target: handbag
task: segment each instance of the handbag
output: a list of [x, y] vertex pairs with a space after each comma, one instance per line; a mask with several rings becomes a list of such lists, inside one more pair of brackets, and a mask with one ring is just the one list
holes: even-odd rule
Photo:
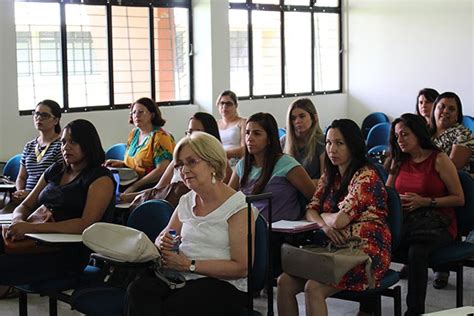
[[173, 271], [162, 268], [161, 256], [158, 249], [145, 233], [130, 227], [115, 224], [105, 223], [95, 223], [89, 227], [83, 232], [82, 236], [84, 244], [96, 253], [92, 254], [93, 258], [103, 262], [106, 273], [103, 281], [113, 287], [118, 287], [126, 289], [131, 282], [141, 277], [152, 274], [158, 278], [171, 289], [175, 289], [182, 288], [185, 284], [185, 277], [177, 271]]
[[405, 214], [402, 227], [402, 239], [412, 243], [427, 243], [431, 242], [447, 230], [451, 222], [451, 220], [440, 212], [433, 208], [423, 207], [407, 213]]
[[361, 264], [365, 264], [365, 269], [368, 281], [368, 288], [375, 288], [375, 282], [373, 272], [371, 268], [372, 264], [371, 258], [364, 252], [360, 248], [362, 242], [360, 238], [355, 236], [349, 238], [346, 244], [342, 245], [334, 245], [330, 242], [327, 247], [321, 246], [311, 245], [299, 247], [292, 246], [288, 244], [283, 244], [281, 250], [283, 271], [291, 275], [305, 279], [311, 279], [326, 284], [338, 284], [346, 273], [355, 267]]
[[[29, 239], [17, 240], [13, 240], [7, 237], [7, 230], [10, 225], [2, 225], [2, 234], [4, 245], [4, 252], [8, 254], [31, 254], [46, 253], [58, 251], [61, 248], [57, 246], [37, 244], [39, 243], [35, 240]], [[42, 205], [36, 210], [30, 214], [26, 221], [26, 222], [31, 223], [40, 223], [53, 222], [55, 221], [52, 212], [46, 206]]]
[[136, 197], [132, 203], [129, 208], [130, 212], [143, 203], [150, 200], [156, 200], [158, 199], [165, 200], [171, 204], [175, 209], [177, 205], [181, 196], [189, 192], [190, 190], [182, 181], [178, 181], [158, 188], [153, 188], [144, 192]]

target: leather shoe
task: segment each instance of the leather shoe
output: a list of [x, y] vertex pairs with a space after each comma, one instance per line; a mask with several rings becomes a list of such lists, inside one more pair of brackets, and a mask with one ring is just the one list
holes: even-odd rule
[[433, 283], [433, 287], [436, 289], [442, 289], [446, 287], [448, 283], [449, 275], [442, 274], [444, 275], [439, 275], [434, 279]]

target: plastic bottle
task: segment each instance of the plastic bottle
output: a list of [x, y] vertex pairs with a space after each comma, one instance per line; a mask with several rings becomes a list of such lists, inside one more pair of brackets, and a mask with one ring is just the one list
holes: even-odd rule
[[173, 229], [173, 228], [169, 230], [169, 233], [173, 239], [173, 246], [171, 250], [174, 252], [179, 253], [179, 247], [180, 241], [178, 237], [177, 238], [177, 233], [175, 229]]

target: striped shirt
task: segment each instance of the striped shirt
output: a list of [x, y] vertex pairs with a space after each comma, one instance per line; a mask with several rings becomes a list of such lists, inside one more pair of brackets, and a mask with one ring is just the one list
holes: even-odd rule
[[[59, 138], [51, 143], [41, 160], [37, 163], [37, 157], [35, 151], [35, 149], [38, 144], [36, 137], [35, 139], [27, 143], [24, 148], [22, 154], [21, 163], [25, 168], [27, 172], [27, 177], [25, 191], [31, 191], [35, 186], [39, 180], [39, 179], [45, 170], [56, 161], [63, 161], [61, 150], [61, 142]], [[40, 148], [40, 151], [44, 149], [45, 148]]]

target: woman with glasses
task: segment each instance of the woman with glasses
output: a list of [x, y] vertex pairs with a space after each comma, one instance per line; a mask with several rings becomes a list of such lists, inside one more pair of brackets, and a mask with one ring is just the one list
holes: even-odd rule
[[[127, 290], [126, 305], [127, 315], [224, 315], [240, 315], [246, 305], [247, 275], [247, 207], [244, 193], [236, 191], [223, 182], [227, 160], [222, 144], [214, 136], [201, 132], [194, 132], [178, 142], [174, 154], [175, 167], [186, 185], [191, 191], [182, 197], [167, 226], [156, 239], [155, 243], [163, 256], [164, 267], [181, 272], [186, 279], [186, 284], [182, 289], [171, 290], [155, 277], [141, 278], [130, 284]], [[174, 228], [181, 239], [178, 252], [173, 251], [174, 240], [168, 232]], [[253, 237], [256, 228], [252, 224]]]
[[34, 187], [45, 170], [56, 161], [62, 161], [60, 137], [61, 127], [60, 128], [61, 109], [58, 103], [52, 100], [42, 100], [36, 107], [33, 113], [33, 123], [39, 134], [36, 138], [30, 141], [25, 145], [23, 150], [19, 172], [16, 182], [16, 190], [12, 195], [12, 203], [9, 204], [4, 211], [12, 211], [16, 205], [22, 202]]
[[[184, 134], [189, 137], [194, 132], [198, 131], [207, 133], [215, 137], [220, 141], [220, 137], [216, 119], [211, 115], [204, 112], [197, 112], [188, 120], [188, 127]], [[178, 171], [174, 167], [174, 160], [168, 166], [157, 185], [152, 189], [147, 189], [140, 192], [128, 193], [122, 193], [120, 197], [123, 202], [131, 202], [138, 196], [145, 194], [151, 190], [160, 188], [170, 184], [182, 181]], [[231, 167], [227, 163], [226, 172], [224, 179], [224, 183], [228, 182], [232, 173]]]
[[228, 158], [232, 167], [234, 167], [240, 158], [244, 156], [245, 150], [244, 151], [245, 144], [244, 140], [245, 126], [245, 118], [240, 117], [237, 110], [238, 104], [237, 97], [235, 93], [227, 89], [220, 94], [216, 101], [216, 105], [222, 118], [218, 122], [219, 130], [222, 142]]
[[166, 121], [162, 118], [160, 110], [153, 100], [149, 98], [141, 98], [132, 104], [129, 120], [129, 123], [136, 127], [129, 134], [125, 156], [123, 161], [119, 160], [109, 159], [106, 161], [105, 166], [118, 168], [125, 167], [133, 169], [137, 172], [139, 179], [126, 188], [125, 193], [135, 192], [142, 189], [151, 187], [158, 182], [172, 159], [172, 154], [175, 143], [173, 137], [162, 128]]

